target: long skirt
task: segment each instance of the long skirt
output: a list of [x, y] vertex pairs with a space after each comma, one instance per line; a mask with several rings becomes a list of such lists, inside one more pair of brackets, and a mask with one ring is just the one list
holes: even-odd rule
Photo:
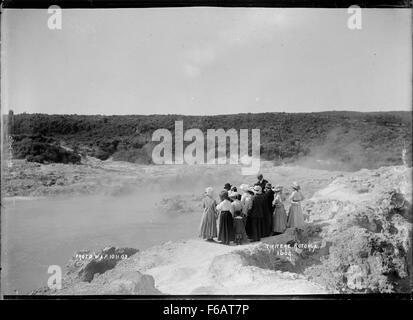
[[230, 241], [234, 241], [235, 237], [234, 234], [233, 223], [233, 219], [232, 215], [230, 211], [222, 211], [220, 215], [219, 227], [218, 240], [228, 245]]
[[274, 211], [273, 218], [273, 223], [272, 230], [273, 232], [282, 233], [286, 230], [287, 226], [287, 217], [285, 209], [283, 204], [276, 206]]
[[199, 236], [204, 239], [211, 239], [215, 237], [217, 237], [217, 227], [215, 215], [215, 212], [211, 210], [207, 210], [203, 213], [201, 221]]
[[289, 209], [289, 213], [287, 223], [287, 227], [290, 228], [295, 228], [303, 230], [304, 228], [304, 219], [302, 209], [300, 203], [292, 203]]
[[220, 232], [220, 228], [221, 214], [218, 213], [218, 216], [216, 222], [217, 230], [217, 234], [221, 233]]
[[249, 238], [253, 241], [259, 241], [263, 233], [262, 227], [263, 225], [263, 218], [252, 217], [248, 216], [247, 218], [246, 229], [247, 234]]
[[[234, 217], [234, 230], [235, 240], [237, 240], [237, 235], [239, 240], [242, 242], [244, 242], [248, 240], [248, 238], [245, 227], [245, 220], [243, 216], [242, 219], [243, 220], [235, 219]], [[235, 213], [234, 211], [234, 216], [237, 216], [237, 214], [241, 214], [241, 213], [236, 211]]]
[[272, 224], [273, 226], [272, 217], [272, 212], [268, 210], [264, 214], [264, 216], [262, 220], [262, 237], [267, 237], [271, 235], [272, 233]]

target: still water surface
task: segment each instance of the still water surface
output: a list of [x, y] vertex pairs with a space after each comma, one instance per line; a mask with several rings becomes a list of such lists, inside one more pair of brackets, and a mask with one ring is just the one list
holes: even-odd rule
[[73, 253], [82, 249], [98, 249], [107, 246], [132, 247], [139, 249], [144, 249], [163, 242], [196, 237], [201, 213], [174, 215], [168, 214], [155, 209], [155, 205], [162, 196], [151, 193], [145, 194], [141, 193], [127, 196], [90, 196], [61, 199], [56, 199], [8, 200], [4, 203], [5, 207], [5, 214], [2, 222], [4, 234], [2, 236], [3, 255], [2, 264], [2, 293], [7, 294], [14, 294], [16, 289], [19, 294], [23, 294], [29, 291], [46, 285], [49, 276], [47, 272], [49, 265], [61, 265], [64, 274], [66, 265]]

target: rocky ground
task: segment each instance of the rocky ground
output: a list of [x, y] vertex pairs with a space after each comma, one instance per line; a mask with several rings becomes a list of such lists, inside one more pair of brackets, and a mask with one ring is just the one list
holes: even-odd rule
[[305, 208], [311, 218], [305, 236], [309, 239], [321, 239], [329, 249], [327, 253], [317, 257], [317, 263], [304, 270], [304, 274], [327, 287], [339, 292], [412, 292], [412, 214], [411, 201], [412, 197], [411, 170], [404, 167], [385, 167], [377, 170], [362, 170], [350, 175], [344, 176], [336, 179], [326, 188], [316, 193], [310, 201], [306, 202]]
[[[172, 190], [185, 193], [189, 191], [198, 189], [203, 190], [207, 186], [213, 186], [218, 189], [222, 187], [228, 181], [235, 185], [255, 182], [255, 176], [241, 176], [240, 168], [232, 165], [205, 165], [199, 166], [177, 165], [142, 165], [125, 162], [108, 160], [104, 161], [91, 157], [83, 158], [81, 164], [43, 164], [14, 159], [11, 166], [5, 166], [2, 184], [3, 197], [12, 197], [71, 196], [102, 193], [114, 195], [127, 193], [140, 188], [150, 189], [164, 193]], [[261, 162], [261, 171], [268, 180], [278, 184], [282, 184], [288, 188], [292, 181], [296, 180], [300, 182], [307, 197], [312, 195], [315, 191], [325, 186], [342, 173], [337, 171], [329, 171], [290, 166], [275, 167], [271, 162]], [[168, 206], [177, 205], [165, 199], [164, 204]]]
[[139, 176], [139, 170], [132, 170], [128, 167], [125, 168], [118, 164], [116, 168], [112, 167], [106, 162], [93, 158], [89, 157], [82, 160], [82, 164], [43, 164], [14, 159], [11, 167], [5, 168], [2, 186], [3, 192], [6, 197], [31, 197], [65, 195], [75, 195], [99, 193], [105, 190], [119, 190], [129, 183], [136, 183]]
[[[135, 253], [128, 258], [110, 262], [92, 260], [76, 264], [76, 260], [71, 260], [62, 290], [38, 289], [34, 294], [236, 294], [303, 294], [393, 292], [412, 292], [412, 253], [411, 168], [401, 167], [384, 167], [377, 170], [363, 170], [352, 173], [323, 175], [319, 172], [309, 171], [302, 183], [308, 199], [302, 204], [308, 222], [305, 229], [300, 235], [289, 229], [282, 235], [266, 238], [262, 242], [237, 246], [228, 246], [197, 240], [170, 242]], [[281, 181], [283, 174], [292, 173], [291, 169], [275, 173], [268, 168], [262, 168], [266, 176]], [[85, 279], [85, 270], [87, 268], [89, 276]], [[295, 168], [296, 172], [303, 169]]]

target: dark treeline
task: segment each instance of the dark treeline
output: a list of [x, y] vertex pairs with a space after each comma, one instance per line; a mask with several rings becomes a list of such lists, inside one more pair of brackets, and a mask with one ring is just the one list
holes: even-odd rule
[[[44, 150], [37, 144], [42, 143], [50, 145], [70, 148], [76, 154], [93, 156], [103, 160], [112, 157], [116, 160], [144, 163], [151, 163], [151, 151], [153, 147], [152, 134], [156, 129], [165, 128], [174, 133], [175, 120], [183, 120], [184, 129], [199, 128], [206, 134], [207, 129], [245, 129], [260, 129], [260, 152], [263, 159], [281, 162], [312, 160], [326, 160], [342, 164], [344, 169], [374, 168], [386, 165], [402, 165], [402, 150], [406, 147], [407, 163], [411, 165], [411, 134], [412, 120], [410, 112], [380, 112], [370, 113], [348, 112], [331, 112], [316, 113], [273, 113], [221, 115], [216, 116], [142, 115], [107, 116], [103, 115], [70, 115], [20, 114], [9, 116], [9, 131], [14, 139], [14, 157], [33, 159], [40, 152], [27, 147], [36, 141], [38, 150]], [[34, 161], [45, 162], [62, 162], [58, 159], [41, 161], [38, 156]]]

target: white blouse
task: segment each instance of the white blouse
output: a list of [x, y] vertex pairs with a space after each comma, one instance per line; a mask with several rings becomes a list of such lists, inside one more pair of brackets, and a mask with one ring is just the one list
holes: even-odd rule
[[230, 201], [226, 200], [223, 200], [222, 202], [217, 205], [216, 209], [221, 212], [222, 211], [230, 211], [232, 213], [234, 212]]

